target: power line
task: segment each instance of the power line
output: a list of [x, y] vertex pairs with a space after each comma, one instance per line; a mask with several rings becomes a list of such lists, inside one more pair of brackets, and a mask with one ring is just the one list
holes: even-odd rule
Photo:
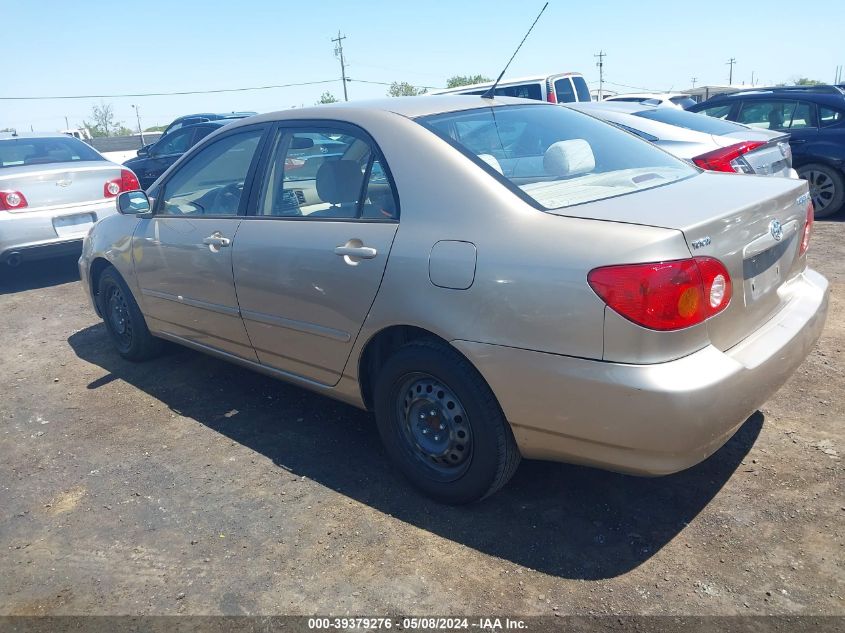
[[[389, 86], [393, 85], [393, 82], [388, 82], [354, 79], [348, 76], [345, 81], [378, 85], [382, 85]], [[438, 86], [433, 86], [419, 85], [409, 84], [414, 88], [437, 89], [442, 88]]]
[[234, 88], [188, 91], [183, 91], [152, 93], [113, 94], [97, 95], [63, 95], [41, 96], [30, 96], [16, 97], [0, 96], [0, 100], [39, 100], [62, 99], [84, 99], [107, 98], [140, 97], [165, 96], [169, 96], [222, 93], [274, 89], [332, 83], [338, 81], [338, 79], [283, 84], [260, 86], [254, 87]]

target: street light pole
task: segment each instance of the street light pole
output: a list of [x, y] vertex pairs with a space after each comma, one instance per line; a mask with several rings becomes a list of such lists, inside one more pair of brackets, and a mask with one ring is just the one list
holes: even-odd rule
[[142, 146], [146, 145], [140, 120], [139, 107], [133, 104], [132, 103], [132, 108], [136, 111], [136, 118]]

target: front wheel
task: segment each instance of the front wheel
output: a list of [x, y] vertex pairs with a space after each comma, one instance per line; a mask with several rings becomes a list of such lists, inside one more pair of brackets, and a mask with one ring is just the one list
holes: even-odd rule
[[155, 356], [161, 351], [163, 341], [152, 336], [148, 329], [141, 311], [124, 280], [112, 266], [101, 273], [98, 289], [98, 298], [100, 310], [110, 337], [118, 353], [124, 358], [134, 361], [146, 360]]
[[845, 200], [845, 180], [842, 173], [833, 168], [826, 165], [812, 163], [803, 166], [798, 170], [799, 176], [808, 181], [810, 193], [814, 208], [814, 218], [821, 218], [830, 216], [838, 212], [842, 207]]
[[404, 345], [386, 362], [377, 377], [375, 385], [375, 415], [380, 434], [392, 461], [414, 485], [436, 500], [453, 504], [470, 503], [490, 495], [506, 484], [516, 470], [520, 457], [511, 429], [492, 391], [474, 367], [454, 349], [435, 340], [420, 340]]

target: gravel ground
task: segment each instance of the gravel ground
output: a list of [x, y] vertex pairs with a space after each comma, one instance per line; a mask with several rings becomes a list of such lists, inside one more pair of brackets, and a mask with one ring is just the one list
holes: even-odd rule
[[188, 350], [175, 349], [153, 362], [135, 365], [120, 360], [81, 291], [72, 258], [0, 272], [0, 362], [3, 384], [0, 420], [0, 614], [519, 614], [845, 614], [845, 497], [843, 491], [845, 360], [845, 222], [818, 222], [810, 262], [833, 282], [831, 313], [821, 343], [792, 378], [716, 455], [688, 471], [660, 479], [642, 479], [562, 464], [524, 462], [512, 482], [500, 494], [468, 508], [443, 507], [416, 494], [388, 465], [369, 414]]

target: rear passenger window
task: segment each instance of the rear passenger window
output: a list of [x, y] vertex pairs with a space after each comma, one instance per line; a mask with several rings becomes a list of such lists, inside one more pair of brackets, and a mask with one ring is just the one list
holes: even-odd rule
[[343, 130], [328, 128], [282, 130], [277, 135], [264, 181], [257, 215], [268, 217], [286, 217], [389, 220], [398, 218], [395, 193], [381, 158], [366, 137]]
[[820, 127], [829, 127], [840, 123], [845, 120], [845, 116], [842, 111], [835, 110], [824, 106], [819, 106], [819, 119]]
[[789, 101], [753, 101], [751, 102], [744, 102], [737, 121], [755, 128], [778, 130], [783, 129], [798, 129], [813, 127], [811, 105], [805, 102]]

